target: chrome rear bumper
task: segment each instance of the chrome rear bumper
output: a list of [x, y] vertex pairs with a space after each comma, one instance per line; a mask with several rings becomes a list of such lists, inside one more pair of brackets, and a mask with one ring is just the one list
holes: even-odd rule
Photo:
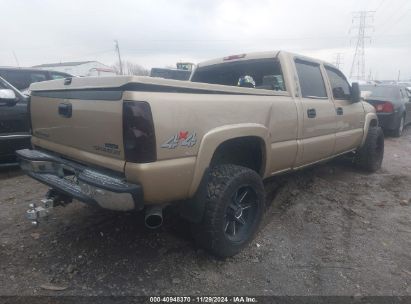
[[91, 169], [85, 166], [49, 153], [38, 150], [23, 149], [16, 152], [17, 154], [20, 166], [28, 175], [62, 193], [83, 202], [100, 206], [106, 209], [126, 211], [135, 209], [140, 210], [144, 208], [143, 199], [143, 190], [141, 185], [128, 183], [120, 176], [116, 176], [112, 173], [107, 171]]

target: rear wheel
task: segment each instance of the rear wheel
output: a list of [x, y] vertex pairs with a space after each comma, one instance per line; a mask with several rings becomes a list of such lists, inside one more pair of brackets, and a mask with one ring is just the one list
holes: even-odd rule
[[244, 167], [233, 165], [220, 165], [211, 170], [208, 184], [206, 185], [207, 189], [207, 193], [205, 209], [202, 221], [198, 224], [193, 224], [192, 229], [193, 235], [197, 243], [202, 247], [211, 253], [217, 256], [224, 257], [235, 255], [251, 241], [260, 224], [264, 208], [264, 189], [261, 178], [255, 171]]
[[393, 131], [393, 136], [398, 137], [400, 137], [402, 134], [404, 129], [405, 119], [403, 114], [402, 116], [399, 123], [398, 127]]
[[358, 166], [362, 169], [370, 172], [374, 172], [378, 170], [381, 166], [383, 158], [384, 152], [384, 135], [382, 129], [379, 127], [370, 127], [364, 144], [357, 152], [355, 161]]

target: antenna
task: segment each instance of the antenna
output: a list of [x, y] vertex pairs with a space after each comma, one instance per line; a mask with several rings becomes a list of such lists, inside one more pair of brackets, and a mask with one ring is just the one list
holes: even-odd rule
[[350, 78], [359, 80], [362, 79], [364, 80], [366, 71], [365, 68], [365, 40], [368, 38], [371, 44], [371, 37], [366, 35], [367, 30], [374, 28], [368, 24], [373, 23], [373, 18], [375, 11], [358, 11], [353, 13], [352, 22], [353, 26], [351, 27], [350, 32], [354, 29], [359, 31], [357, 33], [353, 38], [356, 39], [355, 51], [350, 71]]

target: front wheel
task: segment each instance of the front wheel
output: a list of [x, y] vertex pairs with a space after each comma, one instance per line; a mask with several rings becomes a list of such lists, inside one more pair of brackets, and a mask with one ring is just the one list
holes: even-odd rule
[[374, 172], [380, 169], [382, 163], [384, 152], [384, 135], [381, 127], [370, 127], [364, 144], [357, 152], [355, 162], [360, 168], [369, 172]]
[[229, 164], [215, 167], [211, 170], [208, 183], [204, 186], [208, 187], [204, 213], [202, 221], [198, 224], [193, 224], [192, 227], [193, 236], [198, 244], [205, 249], [216, 256], [223, 257], [233, 256], [243, 249], [252, 239], [259, 227], [264, 209], [265, 203], [265, 193], [261, 177], [254, 171], [244, 167]]

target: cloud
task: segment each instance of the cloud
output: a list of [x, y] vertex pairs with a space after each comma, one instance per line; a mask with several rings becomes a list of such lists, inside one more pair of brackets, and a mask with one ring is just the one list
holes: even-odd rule
[[408, 59], [410, 51], [411, 21], [407, 12], [411, 5], [400, 0], [387, 1], [373, 0], [366, 1], [346, 0], [292, 0], [288, 1], [272, 0], [210, 0], [206, 1], [184, 0], [167, 1], [163, 0], [124, 0], [110, 1], [106, 0], [70, 1], [38, 0], [0, 0], [3, 14], [0, 23], [3, 30], [0, 47], [0, 65], [15, 65], [14, 51], [21, 65], [27, 66], [52, 62], [82, 60], [97, 60], [110, 65], [116, 60], [113, 40], [118, 39], [123, 57], [147, 67], [172, 65], [179, 60], [197, 61], [237, 53], [281, 49], [310, 54], [332, 61], [337, 50], [344, 53], [346, 74], [351, 60], [354, 41], [350, 41], [349, 29], [351, 25], [352, 11], [363, 9], [374, 9], [381, 6], [375, 15], [374, 41], [367, 51], [366, 67], [378, 72], [380, 78], [394, 78], [401, 68], [402, 74], [411, 77], [411, 64]]

